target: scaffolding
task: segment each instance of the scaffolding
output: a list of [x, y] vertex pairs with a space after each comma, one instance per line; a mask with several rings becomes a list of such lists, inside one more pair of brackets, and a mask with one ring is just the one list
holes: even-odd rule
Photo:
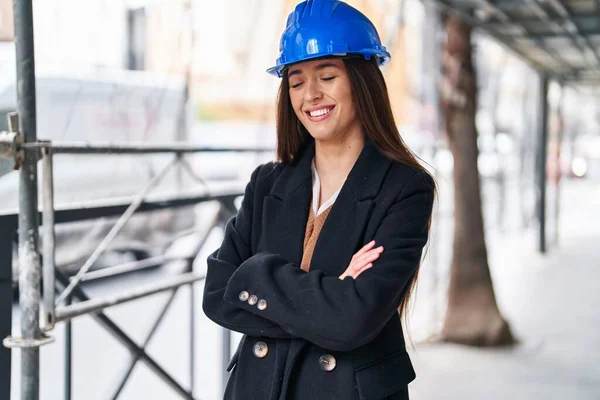
[[[176, 165], [189, 167], [183, 155], [190, 153], [239, 152], [245, 153], [272, 152], [271, 148], [211, 148], [176, 145], [107, 144], [101, 145], [58, 143], [47, 141], [25, 141], [21, 132], [12, 130], [18, 126], [18, 116], [14, 114], [9, 117], [11, 130], [0, 135], [0, 143], [5, 157], [12, 157], [22, 171], [36, 172], [37, 161], [41, 159], [43, 174], [42, 189], [43, 207], [41, 212], [43, 241], [41, 264], [37, 249], [37, 237], [31, 234], [37, 232], [38, 208], [22, 208], [18, 221], [30, 221], [24, 230], [21, 224], [18, 231], [31, 233], [19, 241], [19, 304], [22, 314], [22, 337], [6, 337], [2, 343], [8, 348], [20, 348], [23, 354], [22, 383], [22, 398], [37, 398], [39, 390], [39, 363], [31, 361], [38, 356], [39, 347], [52, 341], [52, 337], [48, 335], [59, 321], [67, 323], [66, 350], [66, 392], [69, 399], [71, 346], [70, 320], [78, 316], [89, 314], [122, 343], [134, 356], [112, 398], [117, 398], [137, 361], [141, 360], [183, 398], [193, 399], [194, 359], [190, 358], [190, 387], [185, 389], [145, 352], [145, 346], [138, 346], [113, 322], [100, 312], [106, 308], [161, 292], [171, 291], [170, 296], [145, 340], [147, 344], [173, 300], [178, 288], [200, 281], [205, 277], [192, 272], [192, 265], [212, 228], [223, 225], [237, 211], [233, 201], [244, 193], [234, 185], [216, 192], [183, 197], [177, 196], [162, 198], [158, 201], [146, 201], [146, 197]], [[174, 155], [173, 159], [149, 182], [131, 203], [62, 210], [57, 212], [54, 207], [53, 156], [59, 154], [99, 154], [146, 154], [169, 153]], [[206, 201], [217, 201], [220, 208], [208, 225], [208, 229], [189, 255], [183, 257], [159, 256], [118, 265], [95, 271], [90, 269], [135, 212], [146, 212], [198, 204]], [[109, 232], [75, 275], [71, 279], [55, 267], [55, 223], [121, 215]], [[90, 298], [79, 286], [80, 282], [94, 280], [165, 264], [179, 260], [185, 264], [182, 273], [128, 290], [98, 298]], [[0, 216], [0, 225], [4, 233], [17, 231], [16, 215]], [[190, 347], [193, 354], [195, 296], [190, 290]], [[225, 331], [222, 354], [225, 365], [229, 360], [229, 332]], [[21, 192], [32, 193], [38, 182], [28, 178], [21, 187]], [[9, 235], [6, 236], [2, 253], [11, 256]], [[42, 325], [38, 324], [41, 303], [42, 307]], [[40, 274], [43, 278], [44, 286], [40, 292]], [[63, 288], [55, 298], [56, 287]], [[78, 303], [72, 304], [72, 299], [76, 299]], [[11, 260], [4, 260], [9, 266]]]

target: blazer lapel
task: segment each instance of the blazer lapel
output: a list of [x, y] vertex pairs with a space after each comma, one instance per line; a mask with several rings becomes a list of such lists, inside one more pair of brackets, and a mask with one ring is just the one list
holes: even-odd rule
[[269, 196], [264, 199], [263, 212], [262, 230], [265, 241], [261, 244], [260, 249], [279, 254], [291, 262], [300, 265], [302, 257], [304, 237], [312, 193], [312, 176], [310, 164], [314, 154], [314, 141], [310, 140], [297, 162], [286, 167], [274, 185]]
[[[319, 236], [311, 262], [311, 269], [320, 269], [328, 275], [339, 276], [344, 272], [354, 254], [358, 249], [374, 205], [374, 199], [379, 192], [391, 163], [368, 138], [359, 156], [348, 176], [335, 202]], [[312, 196], [312, 183], [311, 162], [315, 153], [314, 139], [308, 144], [296, 163], [286, 167], [272, 188], [270, 194], [264, 201], [262, 222], [264, 239], [258, 249], [282, 255], [291, 262], [300, 265], [302, 258], [305, 229]]]
[[311, 269], [319, 269], [331, 276], [339, 276], [345, 271], [355, 253], [362, 245], [365, 230], [375, 204], [373, 198], [378, 194], [391, 162], [380, 153], [370, 140], [366, 140], [364, 147], [341, 190], [325, 222], [316, 244], [311, 263]]

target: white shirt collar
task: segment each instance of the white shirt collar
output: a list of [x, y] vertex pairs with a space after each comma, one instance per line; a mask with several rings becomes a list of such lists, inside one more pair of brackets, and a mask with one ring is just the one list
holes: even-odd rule
[[312, 202], [312, 209], [315, 216], [319, 215], [335, 202], [341, 190], [341, 186], [327, 201], [325, 201], [321, 207], [318, 207], [320, 199], [320, 179], [315, 165], [314, 158], [312, 159], [311, 165], [313, 185], [313, 189], [312, 191], [313, 195]]

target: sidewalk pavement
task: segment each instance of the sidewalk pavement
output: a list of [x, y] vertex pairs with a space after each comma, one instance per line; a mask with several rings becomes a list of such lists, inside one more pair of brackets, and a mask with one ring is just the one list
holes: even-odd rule
[[600, 209], [600, 183], [580, 182], [566, 182], [563, 188], [560, 244], [543, 256], [536, 252], [536, 232], [514, 235], [487, 245], [498, 304], [520, 343], [512, 348], [486, 349], [439, 343], [420, 343], [409, 349], [418, 377], [410, 386], [411, 399], [422, 400], [437, 399], [478, 399], [545, 400], [600, 399], [600, 265], [600, 225], [598, 221]]

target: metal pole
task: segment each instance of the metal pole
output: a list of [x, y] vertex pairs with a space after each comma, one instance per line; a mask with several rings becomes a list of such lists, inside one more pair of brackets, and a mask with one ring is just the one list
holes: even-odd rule
[[560, 215], [561, 193], [562, 172], [561, 165], [564, 130], [566, 125], [565, 122], [565, 94], [566, 86], [563, 86], [561, 92], [558, 108], [558, 127], [556, 143], [557, 147], [556, 157], [554, 161], [556, 166], [556, 175], [555, 188], [556, 186], [554, 217], [554, 238], [553, 245], [558, 247], [560, 235], [559, 227], [560, 229]]
[[[192, 396], [194, 395], [194, 391], [195, 385], [194, 386], [195, 370], [195, 327], [196, 321], [195, 317], [196, 307], [194, 283], [189, 285], [190, 297], [190, 311], [189, 318], [190, 316], [189, 349], [189, 364], [190, 384], [189, 389]], [[190, 259], [188, 262], [188, 272], [193, 274], [193, 264], [194, 260]]]
[[[11, 335], [13, 301], [12, 274], [12, 237], [16, 229], [14, 222], [7, 217], [0, 217], [0, 340]], [[10, 400], [11, 388], [11, 349], [0, 345], [0, 400]]]
[[547, 99], [548, 89], [548, 76], [542, 73], [540, 77], [539, 116], [540, 114], [538, 138], [538, 155], [537, 159], [538, 163], [538, 210], [539, 232], [539, 249], [540, 253], [546, 253], [546, 177], [547, 173], [546, 168], [547, 151], [548, 131], [547, 127], [548, 111], [548, 103]]
[[43, 163], [43, 272], [44, 286], [43, 290], [44, 318], [43, 330], [47, 332], [54, 328], [54, 306], [55, 284], [54, 278], [55, 248], [54, 213], [53, 169], [53, 158], [51, 149], [46, 148], [42, 151]]
[[221, 394], [222, 396], [225, 392], [226, 387], [229, 376], [229, 373], [225, 370], [230, 360], [231, 356], [230, 346], [231, 347], [231, 331], [225, 328], [222, 328], [222, 361], [221, 367], [222, 377], [222, 390]]
[[[40, 289], [40, 263], [38, 251], [37, 162], [37, 152], [25, 152], [23, 165], [20, 170], [19, 197], [19, 282], [20, 294], [19, 299], [21, 314], [21, 334], [24, 341], [35, 341], [40, 338], [39, 317]], [[25, 143], [36, 141], [36, 99], [32, 0], [13, 0], [16, 60], [18, 112], [20, 119], [20, 132]], [[21, 348], [21, 400], [39, 400], [39, 346]]]
[[[231, 358], [231, 331], [225, 328], [222, 328], [222, 339], [221, 356], [222, 360], [221, 363], [222, 379], [222, 389], [221, 396], [225, 393], [227, 382], [229, 378], [229, 373], [225, 370]], [[218, 216], [223, 223], [224, 223], [233, 215], [237, 212], [235, 205], [231, 199], [227, 200], [224, 200], [220, 202], [221, 207], [219, 211]]]
[[[421, 129], [425, 131], [429, 130], [432, 137], [438, 139], [441, 124], [439, 96], [437, 85], [438, 78], [441, 68], [439, 56], [441, 49], [439, 38], [441, 29], [438, 9], [433, 1], [424, 1], [424, 23], [422, 27], [423, 48], [421, 76], [423, 84], [421, 95], [421, 108], [427, 110], [425, 114], [421, 112], [420, 121]], [[434, 215], [434, 223], [431, 230], [431, 235], [433, 242], [429, 247], [428, 255], [431, 267], [427, 269], [431, 275], [431, 297], [437, 299], [443, 291], [439, 290], [439, 282], [440, 268], [438, 264], [437, 249], [443, 247], [432, 244], [438, 242], [438, 234], [440, 230], [441, 220], [439, 210]], [[430, 334], [434, 334], [439, 331], [440, 317], [439, 301], [433, 301], [430, 314]], [[435, 140], [432, 149], [431, 159], [435, 161], [435, 154], [437, 150], [437, 144]], [[433, 168], [433, 173], [437, 180], [438, 168]]]
[[[65, 400], [71, 400], [72, 396], [72, 323], [70, 320], [65, 323], [65, 349], [64, 372], [64, 390]], [[68, 296], [66, 299], [66, 304], [69, 305], [71, 304], [72, 297]]]

